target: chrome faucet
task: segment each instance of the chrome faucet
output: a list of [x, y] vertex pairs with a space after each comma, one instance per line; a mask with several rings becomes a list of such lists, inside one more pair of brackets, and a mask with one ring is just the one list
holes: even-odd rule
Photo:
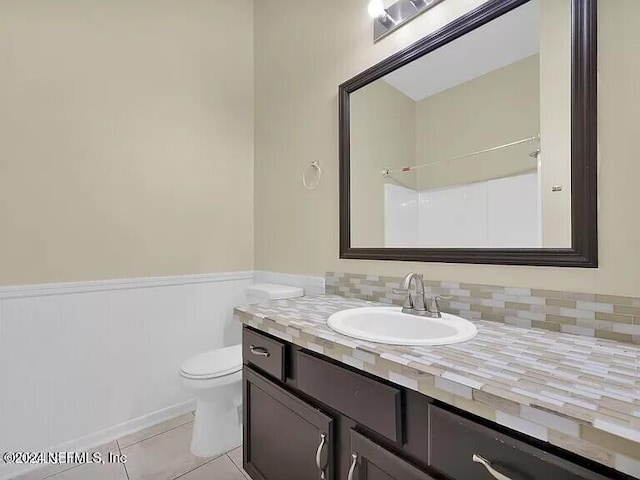
[[[394, 293], [405, 293], [406, 295], [402, 310], [403, 313], [434, 318], [442, 318], [438, 303], [438, 299], [443, 298], [451, 298], [438, 295], [433, 295], [427, 298], [425, 296], [423, 275], [411, 272], [405, 276], [400, 285], [400, 289], [393, 289]], [[415, 283], [415, 294], [412, 293], [411, 286], [412, 282]]]

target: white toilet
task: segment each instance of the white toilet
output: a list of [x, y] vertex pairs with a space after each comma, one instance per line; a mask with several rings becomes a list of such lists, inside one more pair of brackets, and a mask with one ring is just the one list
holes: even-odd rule
[[[232, 450], [242, 444], [242, 432], [239, 408], [242, 403], [241, 381], [242, 377], [242, 345], [235, 345], [199, 354], [186, 360], [182, 365], [180, 373], [185, 387], [191, 390], [196, 400], [196, 408], [191, 450], [194, 455], [204, 457], [216, 456]], [[305, 295], [302, 288], [267, 283], [251, 285], [245, 291], [249, 304], [265, 301], [299, 297]]]

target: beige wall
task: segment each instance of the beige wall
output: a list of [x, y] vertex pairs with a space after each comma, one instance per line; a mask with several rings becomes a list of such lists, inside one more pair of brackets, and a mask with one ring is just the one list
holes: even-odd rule
[[89, 2], [74, 0], [7, 0], [0, 2], [0, 276], [1, 285], [244, 270], [253, 268], [252, 193], [253, 132], [253, 9], [252, 0], [158, 0]]
[[[540, 118], [539, 55], [535, 55], [416, 102], [380, 79], [354, 92], [350, 97], [351, 223], [352, 245], [359, 247], [379, 247], [384, 245], [385, 220], [384, 183], [399, 184], [390, 178], [395, 178], [409, 188], [421, 190], [505, 177], [535, 171], [537, 161], [528, 155], [539, 146], [539, 142], [528, 143], [489, 153], [449, 162], [438, 163], [442, 160], [536, 135], [540, 132]], [[384, 169], [398, 169], [405, 166], [435, 162], [433, 166], [385, 178], [379, 173]]]
[[392, 177], [383, 177], [381, 172], [386, 169], [395, 169], [415, 164], [416, 140], [416, 102], [381, 79], [351, 94], [350, 100], [350, 120], [351, 149], [350, 153], [351, 175], [351, 224], [353, 245], [361, 247], [379, 247], [385, 245], [385, 216], [384, 185], [387, 183], [399, 185], [390, 178], [397, 178], [408, 188], [416, 188], [416, 172], [397, 174]]
[[438, 163], [443, 160], [464, 155], [537, 135], [540, 129], [540, 118], [539, 55], [534, 55], [417, 102], [416, 116], [416, 164], [436, 163], [434, 165], [417, 170], [417, 185], [420, 190], [506, 177], [536, 170], [537, 161], [528, 155], [538, 147], [538, 142], [526, 143], [496, 151], [452, 161]]
[[[315, 1], [262, 0], [255, 5], [256, 37], [256, 142], [255, 189], [256, 267], [263, 270], [322, 275], [327, 270], [399, 275], [412, 270], [425, 273], [426, 278], [579, 291], [640, 295], [640, 225], [637, 221], [637, 207], [640, 203], [640, 164], [637, 160], [635, 136], [640, 129], [640, 97], [636, 88], [640, 75], [640, 33], [637, 28], [640, 17], [640, 1], [599, 2], [599, 53], [600, 231], [600, 269], [431, 264], [404, 262], [384, 262], [338, 259], [338, 182], [337, 85], [478, 4], [482, 1], [447, 0], [374, 46], [372, 39], [372, 26], [366, 11], [367, 1], [325, 0], [320, 9]], [[301, 186], [300, 175], [306, 163], [320, 159], [325, 171], [320, 186], [311, 193]]]

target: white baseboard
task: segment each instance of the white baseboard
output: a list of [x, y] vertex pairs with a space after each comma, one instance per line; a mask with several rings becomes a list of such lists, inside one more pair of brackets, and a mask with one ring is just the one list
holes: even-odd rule
[[[0, 364], [0, 451], [43, 450], [47, 451], [87, 449], [180, 414], [190, 408], [178, 375], [180, 364], [188, 357], [200, 352], [240, 342], [241, 328], [232, 318], [233, 307], [245, 303], [244, 289], [254, 281], [287, 284], [304, 288], [306, 295], [324, 294], [325, 278], [263, 271], [242, 271], [227, 273], [0, 287], [0, 350], [3, 360]], [[0, 479], [9, 478], [9, 466], [0, 463]]]
[[[242, 326], [233, 320], [233, 308], [246, 302], [244, 289], [252, 283], [253, 271], [199, 275], [0, 288], [0, 447], [0, 451], [49, 451], [55, 446], [86, 446], [160, 420], [167, 407], [181, 404], [189, 398], [179, 376], [180, 365], [190, 356], [207, 350], [240, 343]], [[0, 478], [5, 474], [0, 460]]]
[[[143, 416], [108, 428], [57, 446], [46, 450], [52, 452], [81, 452], [90, 450], [130, 434], [169, 420], [190, 412], [195, 409], [195, 400], [188, 400], [188, 401], [150, 413]], [[36, 465], [0, 464], [0, 480], [8, 480], [16, 476], [42, 467], [42, 465]]]

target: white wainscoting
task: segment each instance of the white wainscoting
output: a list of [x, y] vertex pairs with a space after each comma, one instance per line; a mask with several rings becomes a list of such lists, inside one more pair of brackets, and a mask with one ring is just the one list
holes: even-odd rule
[[[253, 282], [253, 271], [220, 274], [0, 288], [0, 451], [60, 450], [80, 450], [98, 445], [127, 433], [181, 414], [193, 408], [188, 393], [182, 388], [178, 371], [183, 360], [198, 352], [240, 342], [241, 327], [232, 320], [232, 308], [245, 302], [244, 288]], [[20, 468], [4, 465], [0, 460], [0, 478], [11, 478]]]
[[[303, 287], [307, 295], [325, 293], [325, 278], [259, 271], [151, 278], [99, 281], [15, 287], [0, 287], [0, 451], [81, 451], [193, 410], [194, 404], [182, 387], [178, 372], [181, 363], [189, 356], [202, 351], [240, 342], [241, 326], [232, 320], [232, 308], [245, 303], [244, 288], [255, 281], [287, 284]], [[3, 464], [0, 460], [0, 479], [7, 479], [30, 468]]]

